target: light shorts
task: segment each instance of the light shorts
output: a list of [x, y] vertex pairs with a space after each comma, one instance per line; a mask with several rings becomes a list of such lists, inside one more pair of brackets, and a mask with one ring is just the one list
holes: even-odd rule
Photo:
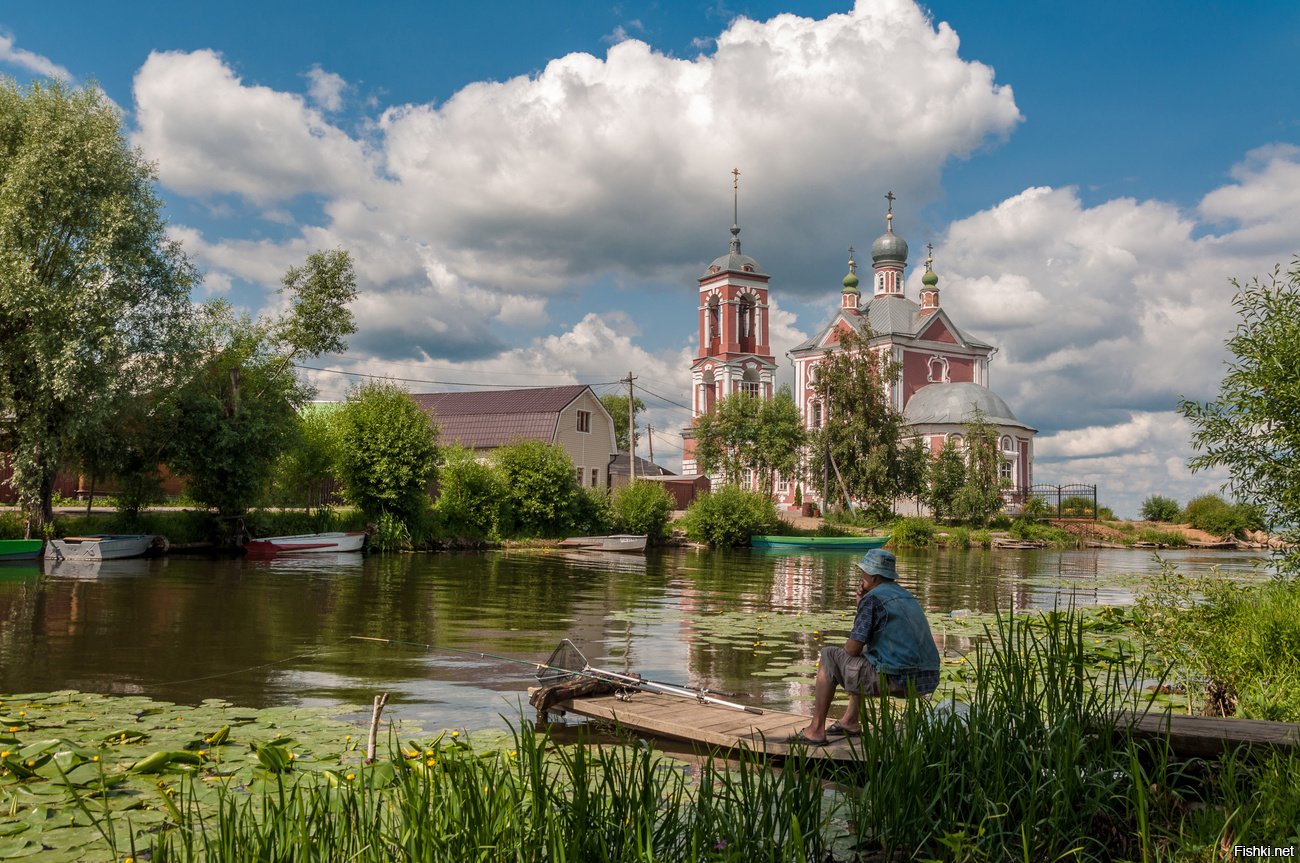
[[[850, 656], [841, 646], [825, 646], [820, 653], [821, 667], [825, 670], [829, 679], [847, 691], [859, 693], [864, 696], [873, 696], [882, 694], [881, 683], [883, 677], [864, 655]], [[889, 695], [904, 698], [907, 694], [906, 682], [886, 679]]]

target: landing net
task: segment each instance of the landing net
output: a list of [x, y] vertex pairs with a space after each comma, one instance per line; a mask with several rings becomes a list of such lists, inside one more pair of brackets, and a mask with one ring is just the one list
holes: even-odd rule
[[536, 673], [537, 680], [544, 686], [551, 685], [585, 672], [589, 668], [586, 658], [576, 646], [568, 639], [564, 639], [553, 652], [545, 664], [539, 667]]

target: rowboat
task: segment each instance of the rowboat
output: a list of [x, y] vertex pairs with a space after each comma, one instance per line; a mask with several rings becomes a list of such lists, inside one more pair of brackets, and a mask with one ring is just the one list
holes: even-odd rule
[[166, 548], [166, 538], [154, 535], [106, 535], [72, 536], [49, 541], [45, 550], [46, 560], [93, 561], [129, 558], [142, 556], [156, 545]]
[[647, 542], [647, 535], [608, 535], [606, 536], [572, 537], [561, 541], [559, 545], [565, 548], [574, 548], [588, 550], [625, 552], [644, 552]]
[[37, 539], [28, 540], [14, 539], [0, 540], [0, 561], [30, 560], [39, 558], [42, 550], [43, 540]]
[[362, 550], [367, 536], [365, 532], [329, 532], [323, 533], [259, 538], [251, 540], [245, 545], [246, 554], [251, 557], [269, 557], [281, 554], [320, 553], [329, 552], [356, 552]]
[[842, 537], [757, 535], [751, 538], [751, 547], [756, 548], [784, 550], [837, 550], [841, 551], [866, 550], [883, 547], [890, 539], [890, 535], [876, 536], [846, 536]]

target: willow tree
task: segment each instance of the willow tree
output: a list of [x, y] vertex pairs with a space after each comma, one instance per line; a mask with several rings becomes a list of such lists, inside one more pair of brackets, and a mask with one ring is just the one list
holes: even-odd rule
[[71, 88], [59, 83], [35, 83], [25, 87], [0, 78], [0, 413], [4, 418], [13, 485], [28, 516], [27, 532], [39, 532], [53, 516], [51, 502], [56, 474], [74, 439], [87, 439], [109, 423], [124, 400], [169, 387], [185, 368], [177, 359], [190, 353], [192, 309], [189, 297], [197, 275], [177, 243], [168, 239], [151, 167], [125, 140], [118, 111], [96, 86]]
[[904, 490], [900, 448], [904, 425], [902, 414], [890, 403], [889, 390], [901, 375], [901, 365], [870, 347], [870, 333], [842, 330], [838, 350], [826, 351], [816, 370], [812, 387], [816, 399], [823, 405], [823, 424], [813, 433], [809, 448], [809, 465], [812, 475], [821, 482], [824, 501], [860, 500], [877, 510], [888, 511], [896, 497]]

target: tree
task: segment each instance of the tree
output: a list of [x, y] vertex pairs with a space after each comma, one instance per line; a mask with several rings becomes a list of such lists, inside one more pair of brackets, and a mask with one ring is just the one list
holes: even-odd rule
[[809, 449], [811, 473], [822, 481], [823, 501], [857, 499], [878, 510], [888, 510], [900, 488], [899, 446], [903, 428], [903, 417], [890, 403], [888, 390], [900, 377], [901, 365], [869, 347], [871, 332], [860, 333], [845, 329], [839, 332], [839, 350], [828, 350], [817, 367], [812, 387], [816, 398], [823, 407], [823, 425], [813, 433]]
[[331, 488], [336, 480], [341, 452], [336, 404], [307, 404], [299, 411], [297, 424], [285, 450], [281, 454], [275, 465], [273, 482], [281, 503], [296, 506], [301, 505], [310, 513], [311, 507], [327, 505]]
[[696, 457], [703, 472], [722, 477], [725, 484], [739, 485], [745, 471], [752, 471], [760, 488], [770, 493], [777, 473], [793, 474], [797, 469], [805, 437], [802, 420], [789, 389], [782, 387], [770, 401], [745, 392], [731, 394], [718, 401], [713, 412], [700, 417], [696, 424]]
[[1233, 279], [1234, 303], [1239, 319], [1235, 333], [1225, 342], [1232, 356], [1216, 399], [1206, 402], [1182, 399], [1178, 408], [1193, 428], [1191, 443], [1199, 453], [1188, 462], [1193, 471], [1226, 468], [1229, 478], [1225, 485], [1237, 500], [1258, 506], [1263, 511], [1265, 522], [1291, 542], [1292, 549], [1281, 562], [1284, 572], [1300, 575], [1300, 257], [1284, 275], [1278, 266], [1263, 282], [1256, 277], [1244, 285]]
[[903, 448], [900, 455], [898, 493], [899, 497], [910, 497], [919, 504], [925, 497], [927, 492], [932, 459], [928, 450], [920, 437], [913, 437]]
[[632, 534], [646, 534], [651, 542], [659, 542], [668, 538], [670, 532], [668, 526], [675, 503], [671, 496], [659, 482], [637, 481], [622, 487], [613, 494], [612, 504], [616, 523], [620, 531]]
[[9, 415], [13, 482], [28, 518], [28, 532], [40, 532], [53, 515], [51, 505], [54, 477], [73, 437], [88, 440], [107, 427], [124, 400], [169, 388], [184, 372], [183, 358], [190, 354], [192, 311], [189, 295], [198, 275], [177, 243], [168, 239], [151, 167], [124, 140], [118, 111], [98, 88], [36, 83], [24, 88], [0, 78], [0, 413]]
[[1181, 511], [1181, 507], [1176, 500], [1159, 495], [1150, 495], [1142, 503], [1140, 513], [1143, 520], [1159, 522], [1173, 522], [1177, 520]]
[[500, 534], [501, 512], [505, 489], [502, 479], [493, 467], [478, 460], [472, 450], [457, 444], [445, 450], [439, 472], [439, 493], [435, 508], [443, 534], [451, 538], [476, 540], [497, 538]]
[[976, 407], [966, 424], [965, 447], [966, 464], [965, 479], [953, 502], [953, 511], [959, 518], [985, 526], [992, 515], [1002, 508], [1002, 481], [1000, 476], [1001, 458], [998, 449], [998, 434], [996, 426], [989, 422], [983, 411]]
[[190, 495], [226, 516], [239, 516], [263, 497], [278, 457], [294, 442], [298, 422], [297, 411], [309, 401], [315, 391], [295, 376], [293, 363], [321, 353], [346, 351], [346, 337], [356, 330], [348, 304], [356, 295], [356, 282], [349, 254], [344, 249], [312, 253], [301, 268], [291, 268], [283, 278], [280, 292], [289, 296], [289, 308], [279, 316], [254, 318], [236, 313], [228, 304], [218, 301], [204, 307], [206, 321], [200, 354], [204, 359], [202, 368], [181, 388], [175, 399], [175, 451], [170, 464], [185, 478]]
[[555, 537], [568, 531], [585, 502], [579, 499], [582, 494], [572, 461], [561, 447], [535, 440], [514, 443], [496, 450], [493, 457], [504, 484], [506, 500], [515, 531], [524, 536]]
[[438, 432], [428, 416], [400, 386], [386, 382], [374, 382], [360, 386], [352, 392], [338, 414], [340, 450], [339, 474], [345, 498], [359, 508], [368, 518], [377, 519], [385, 513], [398, 519], [409, 528], [429, 505], [428, 486], [436, 479], [438, 450], [437, 445]]
[[[607, 393], [598, 398], [612, 417], [615, 429], [617, 450], [621, 452], [630, 452], [628, 396], [614, 393]], [[633, 397], [633, 414], [638, 415], [646, 411], [646, 404], [638, 397]], [[633, 433], [638, 444], [641, 440], [640, 425], [633, 416]]]
[[960, 449], [956, 443], [950, 440], [943, 447], [931, 466], [927, 501], [936, 519], [953, 515], [954, 503], [960, 490], [966, 484], [966, 465]]

